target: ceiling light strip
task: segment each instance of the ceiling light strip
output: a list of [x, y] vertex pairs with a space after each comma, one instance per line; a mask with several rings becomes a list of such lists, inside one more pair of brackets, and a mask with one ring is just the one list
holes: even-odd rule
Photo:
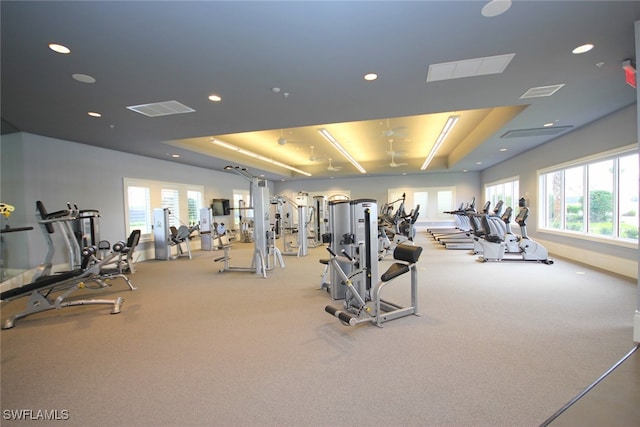
[[278, 166], [309, 177], [312, 176], [310, 173], [306, 172], [272, 159], [242, 148], [233, 145], [217, 139], [211, 139], [210, 142], [216, 145], [259, 160]]
[[317, 131], [337, 150], [359, 171], [363, 174], [365, 174], [366, 170], [347, 152], [333, 136], [326, 128], [321, 128]]
[[421, 167], [421, 170], [425, 170], [437, 152], [440, 148], [446, 138], [452, 130], [458, 120], [460, 116], [458, 115], [451, 115], [447, 120], [443, 128], [430, 152], [425, 161]]

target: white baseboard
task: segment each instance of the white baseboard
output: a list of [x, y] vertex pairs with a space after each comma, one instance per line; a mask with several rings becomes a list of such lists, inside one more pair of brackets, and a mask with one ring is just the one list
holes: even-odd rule
[[535, 238], [535, 240], [546, 248], [550, 254], [571, 260], [638, 280], [638, 264], [637, 260], [631, 260], [604, 254], [597, 252], [591, 251], [574, 246], [564, 245]]

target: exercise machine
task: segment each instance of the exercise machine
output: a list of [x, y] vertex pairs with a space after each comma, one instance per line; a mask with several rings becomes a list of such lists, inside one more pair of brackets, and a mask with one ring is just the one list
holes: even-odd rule
[[[392, 253], [396, 245], [409, 242], [413, 242], [416, 234], [415, 224], [419, 215], [420, 205], [418, 205], [407, 214], [404, 207], [406, 195], [403, 193], [402, 197], [395, 201], [384, 204], [379, 216], [378, 233], [378, 258], [381, 259]], [[393, 212], [393, 205], [398, 202], [401, 202], [397, 209]]]
[[[419, 316], [417, 297], [418, 292], [417, 285], [418, 281], [416, 264], [420, 258], [422, 247], [413, 245], [401, 244], [394, 249], [394, 257], [395, 261], [382, 275], [378, 283], [369, 288], [362, 286], [362, 282], [354, 284], [351, 277], [347, 276], [341, 268], [339, 262], [353, 263], [354, 259], [345, 252], [341, 257], [328, 248], [331, 255], [330, 264], [337, 271], [348, 290], [342, 310], [328, 304], [325, 308], [326, 312], [336, 317], [345, 325], [351, 326], [365, 322], [370, 322], [381, 328], [384, 322], [413, 314]], [[409, 306], [402, 306], [382, 298], [383, 291], [393, 280], [408, 272], [411, 274], [411, 301]]]
[[[48, 270], [40, 269], [40, 275], [36, 275], [30, 283], [4, 291], [0, 295], [1, 301], [8, 301], [29, 295], [25, 310], [8, 318], [1, 328], [6, 329], [12, 328], [16, 320], [39, 312], [73, 306], [95, 304], [112, 305], [111, 314], [118, 314], [124, 301], [120, 296], [114, 300], [100, 299], [85, 299], [66, 301], [68, 297], [78, 289], [87, 288], [87, 283], [92, 282], [98, 285], [99, 289], [110, 287], [106, 281], [121, 277], [127, 284], [131, 291], [136, 289], [125, 275], [117, 271], [105, 273], [101, 270], [114, 261], [126, 247], [125, 241], [114, 244], [112, 252], [102, 258], [98, 257], [99, 251], [97, 245], [86, 247], [80, 251], [81, 261], [77, 268], [57, 273], [51, 273], [50, 266]], [[48, 245], [53, 248], [50, 235], [57, 229], [67, 232], [71, 230], [70, 224], [75, 218], [74, 212], [62, 211], [47, 213], [43, 203], [39, 200], [36, 204], [38, 221]], [[53, 257], [51, 248], [47, 257]], [[54, 298], [52, 295], [59, 292], [63, 292]]]
[[8, 277], [8, 269], [4, 261], [8, 259], [9, 252], [7, 247], [7, 243], [3, 234], [10, 233], [14, 233], [33, 230], [33, 227], [29, 226], [23, 227], [10, 227], [8, 220], [15, 208], [15, 206], [4, 203], [0, 203], [0, 282], [2, 282]]
[[230, 249], [232, 245], [227, 241], [226, 236], [219, 236], [219, 247], [224, 250], [224, 255], [213, 260], [217, 262], [223, 261], [223, 268], [219, 272], [233, 271], [252, 272], [267, 279], [267, 272], [273, 269], [278, 264], [283, 268], [285, 267], [282, 255], [277, 247], [275, 247], [275, 240], [274, 231], [269, 229], [270, 224], [269, 217], [269, 196], [267, 183], [265, 179], [253, 175], [244, 168], [237, 166], [225, 166], [224, 169], [236, 173], [246, 179], [250, 182], [250, 202], [252, 206], [246, 209], [253, 209], [254, 215], [254, 251], [252, 259], [252, 263], [250, 267], [235, 267], [230, 265]]
[[472, 230], [468, 214], [471, 213], [476, 213], [476, 207], [475, 209], [476, 200], [474, 196], [470, 203], [465, 204], [463, 202], [458, 209], [451, 211], [445, 211], [444, 213], [453, 215], [455, 220], [456, 225], [455, 228], [434, 228], [429, 230], [434, 240], [439, 241], [440, 238], [447, 237], [460, 236], [465, 234]]
[[[153, 225], [155, 260], [173, 260], [183, 256], [192, 259], [190, 243], [192, 233], [199, 228], [199, 224], [189, 227], [183, 224], [178, 227], [170, 225], [169, 217], [173, 213], [167, 208], [154, 208], [153, 213], [154, 220]], [[176, 254], [172, 255], [172, 247], [176, 247]]]
[[466, 250], [473, 249], [474, 245], [474, 241], [472, 237], [474, 233], [475, 228], [478, 224], [479, 215], [488, 215], [490, 210], [491, 202], [487, 201], [479, 213], [474, 210], [468, 209], [464, 212], [469, 226], [469, 230], [456, 234], [439, 237], [437, 240], [448, 249]]
[[505, 256], [507, 252], [507, 246], [505, 242], [507, 236], [497, 225], [497, 221], [491, 221], [488, 217], [483, 218], [485, 225], [489, 232], [481, 242], [483, 249], [483, 255], [477, 259], [482, 262], [493, 261], [521, 261], [538, 262], [550, 265], [555, 262], [548, 257], [548, 251], [544, 246], [536, 242], [528, 236], [526, 223], [529, 213], [529, 208], [525, 206], [521, 198], [519, 212], [515, 220], [520, 227], [521, 237], [518, 243], [518, 248], [517, 257]]
[[313, 196], [313, 202], [311, 220], [310, 222], [311, 226], [309, 235], [310, 243], [310, 247], [317, 247], [325, 243], [326, 243], [323, 237], [328, 233], [328, 202], [326, 196]]
[[[271, 204], [276, 206], [275, 221], [274, 225], [276, 237], [280, 237], [283, 244], [282, 254], [299, 257], [308, 255], [309, 242], [308, 241], [309, 223], [306, 219], [308, 214], [308, 209], [306, 197], [299, 195], [295, 201], [284, 195], [279, 195], [271, 198]], [[297, 226], [295, 222], [294, 216], [297, 216]]]

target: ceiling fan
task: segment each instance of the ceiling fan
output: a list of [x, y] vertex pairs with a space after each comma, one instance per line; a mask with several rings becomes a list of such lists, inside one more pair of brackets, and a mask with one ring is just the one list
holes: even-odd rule
[[313, 162], [318, 160], [318, 159], [315, 155], [314, 151], [314, 147], [312, 144], [310, 147], [310, 152], [311, 150], [310, 156], [308, 160]]
[[[281, 135], [277, 140], [278, 145], [283, 146], [289, 144], [296, 144], [300, 142], [301, 141], [293, 141], [289, 139], [284, 136], [284, 131], [285, 130], [281, 129]], [[292, 131], [288, 131], [289, 134], [293, 134], [293, 132]]]
[[400, 156], [406, 154], [406, 150], [398, 151], [394, 151], [393, 146], [393, 141], [391, 138], [389, 141], [389, 149], [387, 152], [391, 157], [391, 161], [389, 164], [390, 167], [397, 167], [401, 166], [408, 165], [408, 163], [396, 163], [395, 161], [395, 157], [396, 155]]
[[391, 161], [389, 164], [389, 166], [394, 168], [402, 166], [408, 165], [408, 163], [396, 163], [395, 161], [395, 157], [396, 153], [392, 153], [391, 156]]
[[383, 130], [381, 134], [382, 137], [390, 138], [391, 137], [405, 137], [408, 129], [407, 126], [401, 126], [393, 128], [390, 127], [390, 123], [388, 118], [387, 120], [387, 124], [386, 129]]
[[331, 158], [328, 158], [329, 166], [328, 164], [327, 170], [330, 171], [339, 171], [343, 168], [340, 166], [333, 166]]

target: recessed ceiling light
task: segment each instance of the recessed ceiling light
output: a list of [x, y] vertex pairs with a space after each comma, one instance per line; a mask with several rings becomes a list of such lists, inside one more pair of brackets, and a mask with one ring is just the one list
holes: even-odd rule
[[481, 13], [484, 17], [494, 17], [502, 14], [510, 8], [512, 3], [511, 0], [493, 0], [489, 2], [482, 8]]
[[96, 82], [95, 78], [89, 75], [81, 74], [73, 74], [72, 77], [75, 80], [80, 82], [85, 83], [91, 84]]
[[507, 148], [500, 148], [500, 150], [498, 151], [502, 152], [506, 152], [507, 150]]
[[170, 157], [175, 158], [179, 158], [180, 156], [180, 155], [175, 153], [170, 155], [172, 156]]
[[554, 123], [553, 122], [550, 122], [546, 123], [542, 126], [546, 127], [550, 127], [554, 125]]
[[63, 45], [54, 43], [51, 43], [48, 45], [50, 49], [57, 53], [64, 54], [68, 54], [71, 52], [70, 49]]
[[207, 98], [211, 101], [216, 102], [220, 102], [222, 100], [221, 96], [220, 96], [216, 94], [212, 94]]
[[369, 73], [364, 75], [364, 79], [368, 81], [373, 81], [377, 79], [378, 77], [379, 76], [375, 73]]
[[577, 47], [574, 49], [572, 51], [573, 54], [580, 54], [585, 53], [593, 49], [594, 45], [589, 43]]
[[102, 117], [101, 113], [91, 111], [87, 113], [89, 114], [88, 115], [92, 117], [98, 118]]
[[480, 161], [476, 162], [476, 165], [481, 165], [482, 163], [483, 162]]

